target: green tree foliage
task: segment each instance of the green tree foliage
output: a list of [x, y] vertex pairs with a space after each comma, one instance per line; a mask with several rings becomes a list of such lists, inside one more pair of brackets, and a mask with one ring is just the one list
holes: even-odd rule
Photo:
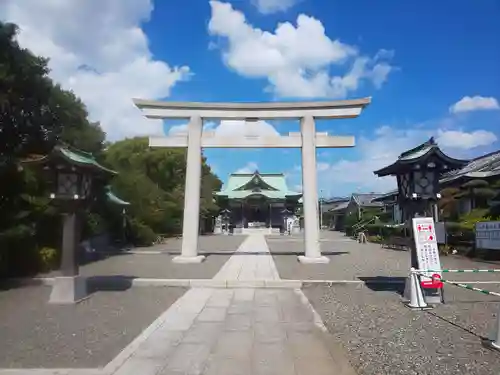
[[0, 256], [0, 275], [10, 275], [36, 271], [40, 259], [38, 250], [43, 246], [60, 247], [60, 220], [56, 210], [48, 203], [45, 181], [38, 171], [19, 168], [19, 161], [35, 154], [47, 154], [59, 140], [81, 149], [98, 153], [102, 150], [105, 135], [97, 124], [90, 124], [87, 119], [87, 112], [84, 105], [73, 93], [63, 90], [48, 77], [47, 60], [34, 55], [29, 51], [20, 47], [16, 39], [17, 26], [0, 22], [0, 182]]
[[490, 187], [490, 183], [487, 181], [474, 179], [476, 180], [471, 180], [461, 185], [460, 189], [460, 193], [458, 193], [458, 197], [465, 197], [471, 199], [474, 203], [473, 208], [484, 208], [488, 207], [488, 201], [496, 196], [497, 192]]
[[[105, 161], [112, 168], [120, 173], [113, 181], [113, 190], [122, 198], [131, 203], [128, 210], [130, 217], [130, 224], [139, 243], [149, 243], [153, 234], [160, 234], [164, 235], [179, 234], [182, 229], [186, 154], [184, 149], [151, 149], [146, 138], [134, 138], [117, 142], [109, 146], [105, 154]], [[212, 172], [203, 158], [202, 171], [200, 213], [201, 218], [211, 217], [217, 213], [218, 208], [213, 199], [213, 192], [220, 189], [222, 183]]]
[[[140, 138], [125, 140], [111, 145], [105, 144], [105, 134], [98, 123], [89, 123], [87, 110], [81, 100], [72, 93], [63, 89], [48, 77], [47, 60], [34, 55], [29, 51], [20, 47], [16, 40], [17, 26], [0, 22], [0, 182], [0, 276], [13, 276], [35, 272], [58, 258], [59, 250], [55, 253], [50, 249], [59, 249], [61, 240], [61, 222], [58, 210], [49, 204], [46, 182], [39, 171], [19, 167], [20, 161], [35, 154], [42, 155], [50, 151], [57, 142], [63, 142], [80, 150], [90, 152], [98, 159], [121, 173], [113, 182], [114, 192], [131, 203], [128, 209], [128, 226], [135, 238], [147, 245], [159, 234], [175, 234], [181, 231], [183, 208], [185, 169], [185, 151], [176, 149], [149, 149], [147, 139]], [[85, 219], [84, 237], [106, 231], [121, 237], [123, 221], [121, 214], [122, 208], [107, 202], [101, 197], [97, 204], [90, 208]], [[208, 218], [217, 213], [218, 208], [212, 200], [212, 191], [220, 189], [221, 183], [203, 158], [200, 215]]]
[[470, 199], [472, 204], [472, 209], [477, 209], [477, 212], [486, 212], [490, 216], [497, 217], [500, 211], [494, 202], [499, 195], [500, 187], [500, 183], [493, 181], [489, 181], [478, 179], [470, 180], [457, 187], [453, 186], [445, 188], [441, 191], [441, 198], [438, 203], [442, 213], [442, 216], [447, 220], [463, 220], [460, 218], [459, 205], [461, 199]]
[[438, 202], [438, 206], [442, 213], [443, 218], [450, 220], [456, 219], [458, 215], [458, 201], [459, 203], [458, 194], [460, 193], [460, 189], [455, 187], [448, 187], [440, 191], [441, 197]]

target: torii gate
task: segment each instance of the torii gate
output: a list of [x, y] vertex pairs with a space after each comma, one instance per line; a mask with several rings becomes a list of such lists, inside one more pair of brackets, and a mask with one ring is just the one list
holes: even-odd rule
[[[181, 254], [172, 260], [178, 263], [200, 263], [206, 258], [198, 253], [199, 220], [202, 154], [202, 147], [209, 148], [301, 148], [304, 224], [305, 256], [298, 256], [301, 263], [328, 263], [329, 259], [322, 255], [319, 241], [316, 148], [343, 148], [356, 146], [354, 136], [330, 136], [326, 133], [315, 133], [315, 119], [328, 119], [351, 118], [359, 116], [362, 110], [371, 102], [371, 98], [350, 100], [314, 102], [229, 103], [169, 102], [133, 99], [136, 106], [141, 109], [147, 118], [156, 119], [189, 119], [187, 134], [182, 134], [166, 137], [149, 137], [150, 147], [176, 147], [187, 148], [187, 159], [184, 206], [182, 249]], [[212, 132], [203, 132], [203, 119], [222, 119], [243, 120], [249, 123], [260, 120], [293, 119], [300, 119], [301, 131], [284, 136], [249, 136], [221, 137]]]

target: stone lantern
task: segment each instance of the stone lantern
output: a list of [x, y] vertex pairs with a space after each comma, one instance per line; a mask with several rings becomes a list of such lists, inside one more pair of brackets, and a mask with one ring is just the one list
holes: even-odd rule
[[74, 303], [86, 297], [87, 293], [86, 279], [79, 275], [77, 247], [80, 240], [81, 222], [81, 213], [99, 198], [104, 198], [106, 193], [106, 186], [110, 177], [116, 174], [116, 172], [106, 168], [98, 163], [91, 154], [75, 150], [57, 144], [49, 154], [38, 159], [25, 162], [25, 164], [33, 164], [42, 168], [45, 177], [49, 183], [49, 197], [54, 205], [60, 208], [63, 215], [63, 232], [62, 245], [61, 276], [55, 278], [49, 303]]
[[[378, 177], [393, 176], [397, 177], [398, 193], [398, 203], [403, 212], [403, 217], [408, 221], [417, 216], [425, 216], [429, 211], [430, 206], [440, 198], [439, 190], [439, 182], [441, 175], [449, 171], [463, 167], [468, 162], [463, 160], [454, 159], [443, 153], [434, 140], [434, 138], [430, 138], [428, 141], [413, 149], [403, 152], [395, 162], [388, 166], [374, 172]], [[411, 267], [418, 268], [415, 248], [412, 240]]]
[[221, 212], [223, 220], [222, 219], [224, 230], [225, 228], [225, 232], [228, 233], [230, 232], [230, 217], [231, 211], [228, 209], [226, 208], [221, 211]]

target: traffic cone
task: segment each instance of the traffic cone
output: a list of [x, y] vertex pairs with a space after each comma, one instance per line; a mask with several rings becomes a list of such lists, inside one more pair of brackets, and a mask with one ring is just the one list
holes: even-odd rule
[[410, 279], [410, 288], [409, 295], [410, 293], [409, 303], [406, 304], [406, 306], [412, 309], [428, 309], [430, 308], [425, 301], [419, 281], [418, 276], [414, 268], [411, 268]]
[[407, 277], [405, 281], [405, 286], [403, 296], [403, 300], [406, 304], [407, 303], [410, 301], [411, 287], [412, 279], [411, 272]]
[[500, 352], [500, 307], [499, 310], [497, 314], [497, 320], [495, 329], [496, 329], [493, 340], [488, 340], [487, 345], [492, 349], [499, 350]]

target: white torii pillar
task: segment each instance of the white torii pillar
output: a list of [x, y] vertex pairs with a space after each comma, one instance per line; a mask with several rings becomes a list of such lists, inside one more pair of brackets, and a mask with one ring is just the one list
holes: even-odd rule
[[198, 255], [199, 217], [200, 206], [201, 174], [202, 162], [201, 149], [203, 122], [200, 116], [194, 116], [191, 117], [188, 127], [188, 141], [186, 167], [185, 192], [184, 199], [182, 246], [181, 255], [173, 258], [172, 262], [179, 263], [201, 263], [206, 257], [202, 255]]
[[317, 180], [316, 149], [316, 139], [315, 122], [313, 117], [309, 115], [301, 119], [302, 146], [301, 150], [302, 162], [302, 178], [304, 226], [305, 255], [297, 258], [302, 263], [328, 263], [329, 259], [321, 254], [319, 238]]
[[[174, 258], [173, 262], [184, 263], [197, 263], [203, 261], [204, 256], [198, 256], [199, 216], [201, 173], [201, 147], [230, 148], [253, 148], [257, 147], [286, 148], [302, 148], [302, 165], [305, 255], [297, 257], [301, 263], [326, 263], [330, 260], [322, 255], [319, 241], [316, 148], [337, 148], [352, 147], [356, 144], [353, 136], [330, 136], [326, 133], [315, 133], [315, 119], [353, 118], [359, 116], [363, 108], [371, 102], [370, 98], [343, 101], [271, 103], [207, 103], [185, 102], [163, 102], [134, 99], [134, 103], [142, 110], [146, 117], [156, 119], [190, 119], [187, 135], [155, 138], [150, 136], [149, 143], [150, 147], [176, 147], [187, 148], [187, 157], [182, 249], [181, 255]], [[241, 137], [221, 137], [211, 133], [202, 134], [202, 126], [204, 119], [227, 119], [251, 121], [258, 119], [301, 119], [301, 134], [291, 133], [287, 136]]]

